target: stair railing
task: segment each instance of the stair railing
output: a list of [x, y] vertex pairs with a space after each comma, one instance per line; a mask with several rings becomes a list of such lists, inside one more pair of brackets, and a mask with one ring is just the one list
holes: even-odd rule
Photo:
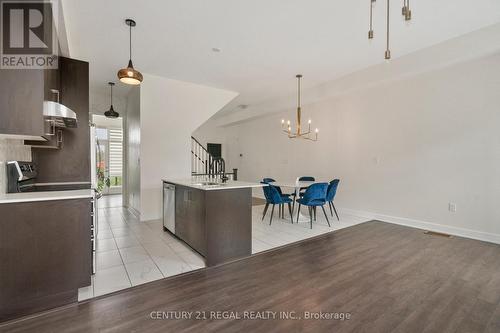
[[238, 170], [234, 168], [232, 173], [227, 173], [219, 167], [220, 163], [213, 163], [222, 159], [220, 158], [216, 158], [208, 152], [208, 150], [195, 138], [191, 136], [191, 164], [192, 176], [201, 177], [210, 177], [215, 178], [222, 181], [223, 176], [227, 176], [231, 180], [237, 180], [238, 176]]

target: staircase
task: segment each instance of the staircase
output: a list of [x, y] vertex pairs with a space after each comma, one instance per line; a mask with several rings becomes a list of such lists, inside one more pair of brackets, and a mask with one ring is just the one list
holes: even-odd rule
[[195, 138], [191, 136], [191, 164], [192, 176], [208, 176], [221, 179], [224, 176], [228, 177], [229, 180], [237, 180], [237, 169], [232, 169], [232, 172], [226, 172], [225, 167], [225, 162], [222, 158], [218, 158], [211, 155], [205, 147]]

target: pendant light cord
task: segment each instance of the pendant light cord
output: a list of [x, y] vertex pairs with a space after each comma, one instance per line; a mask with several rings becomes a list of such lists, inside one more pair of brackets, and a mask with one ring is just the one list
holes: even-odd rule
[[299, 108], [301, 103], [300, 90], [301, 86], [300, 85], [300, 79], [302, 78], [298, 77], [298, 106]]
[[113, 103], [113, 86], [114, 85], [110, 84], [111, 92], [111, 106]]
[[372, 24], [373, 18], [372, 20], [373, 10], [373, 0], [369, 0], [370, 2], [370, 31], [371, 31], [373, 26]]
[[132, 56], [131, 46], [132, 48], [131, 43], [131, 33], [132, 27], [130, 24], [129, 29], [129, 59], [130, 61], [132, 57], [131, 54]]
[[390, 27], [389, 29], [390, 23], [390, 0], [387, 0], [387, 42], [386, 46], [388, 51], [389, 49], [389, 43]]

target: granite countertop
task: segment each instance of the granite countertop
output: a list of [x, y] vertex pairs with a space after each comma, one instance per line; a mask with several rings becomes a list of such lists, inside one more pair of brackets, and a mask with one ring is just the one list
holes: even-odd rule
[[163, 179], [163, 182], [194, 188], [202, 190], [223, 190], [243, 188], [248, 188], [261, 187], [265, 186], [264, 184], [247, 182], [239, 181], [230, 181], [230, 180], [225, 183], [207, 184], [202, 184], [207, 182], [212, 183], [216, 182], [208, 180], [192, 179]]
[[39, 201], [62, 200], [73, 199], [88, 198], [92, 198], [94, 195], [94, 190], [90, 189], [83, 189], [81, 190], [52, 191], [32, 192], [0, 194], [0, 204], [5, 203], [33, 202]]

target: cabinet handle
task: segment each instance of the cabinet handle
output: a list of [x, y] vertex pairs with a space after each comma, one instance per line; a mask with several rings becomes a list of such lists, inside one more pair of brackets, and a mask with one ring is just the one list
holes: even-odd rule
[[51, 119], [46, 119], [45, 122], [47, 122], [49, 125], [49, 132], [47, 133], [45, 133], [45, 135], [54, 136], [55, 134], [55, 120]]
[[62, 130], [58, 130], [57, 135], [57, 144], [60, 145], [62, 144], [63, 140], [63, 134]]

